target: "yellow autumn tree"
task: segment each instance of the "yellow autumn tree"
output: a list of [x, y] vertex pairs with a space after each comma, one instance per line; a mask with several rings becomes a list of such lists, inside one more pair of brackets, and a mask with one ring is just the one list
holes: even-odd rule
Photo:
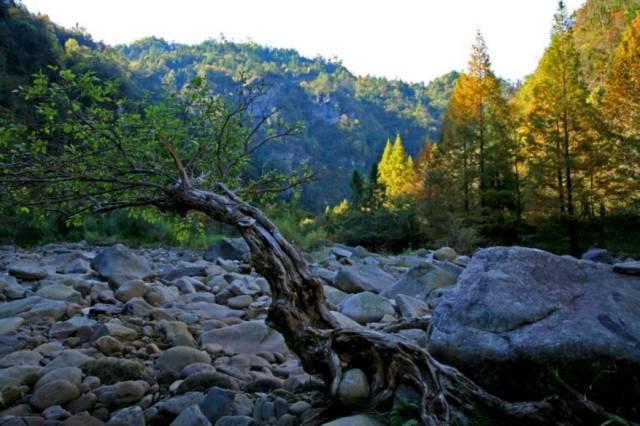
[[640, 205], [640, 137], [640, 16], [637, 16], [626, 30], [610, 64], [610, 70], [605, 87], [605, 94], [603, 104], [603, 112], [612, 134], [611, 146], [608, 151], [612, 163], [610, 180], [607, 194], [610, 198], [614, 198], [618, 205], [626, 208], [634, 204]]
[[385, 191], [385, 196], [389, 199], [395, 198], [412, 193], [414, 185], [416, 179], [414, 170], [413, 159], [407, 154], [399, 134], [397, 134], [393, 144], [388, 141], [378, 166], [378, 182], [384, 185]]

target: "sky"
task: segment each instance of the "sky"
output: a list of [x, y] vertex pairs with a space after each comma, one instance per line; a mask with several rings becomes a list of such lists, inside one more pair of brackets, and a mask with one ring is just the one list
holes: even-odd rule
[[[533, 72], [545, 48], [548, 44], [552, 18], [557, 6], [557, 0], [327, 0], [320, 1], [298, 0], [27, 0], [21, 1], [30, 11], [47, 14], [54, 22], [69, 27], [80, 24], [96, 39], [111, 44], [129, 43], [146, 36], [159, 36], [169, 41], [193, 44], [209, 39], [219, 39], [222, 33], [227, 40], [252, 41], [272, 47], [296, 49], [305, 56], [337, 57], [349, 70], [358, 75], [375, 75], [415, 82], [427, 82], [452, 70], [463, 70], [466, 66], [476, 30], [481, 30], [488, 45], [495, 72], [502, 77], [514, 80], [520, 79]], [[570, 11], [579, 8], [586, 0], [565, 0]]]

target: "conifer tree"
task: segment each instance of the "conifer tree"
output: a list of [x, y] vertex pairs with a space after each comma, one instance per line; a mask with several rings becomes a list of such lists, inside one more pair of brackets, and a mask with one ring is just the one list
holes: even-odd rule
[[443, 121], [443, 153], [451, 171], [457, 166], [459, 171], [451, 174], [451, 194], [462, 193], [462, 204], [464, 212], [470, 212], [472, 206], [478, 204], [481, 208], [498, 209], [513, 203], [504, 201], [511, 198], [512, 168], [510, 159], [513, 149], [508, 128], [509, 122], [509, 114], [507, 104], [501, 93], [500, 83], [493, 73], [486, 44], [479, 31], [472, 49], [468, 71], [460, 76], [456, 84]]
[[606, 82], [603, 112], [606, 120], [613, 135], [612, 141], [608, 151], [614, 162], [612, 169], [617, 173], [608, 176], [609, 182], [608, 194], [627, 204], [633, 199], [637, 200], [640, 189], [640, 171], [638, 165], [640, 161], [640, 14], [632, 22], [626, 30], [612, 60], [608, 77]]
[[574, 44], [572, 23], [564, 2], [560, 1], [553, 23], [551, 44], [544, 54], [536, 71], [522, 90], [526, 105], [526, 122], [529, 129], [527, 152], [529, 159], [528, 163], [531, 194], [534, 206], [555, 192], [556, 205], [561, 217], [566, 218], [572, 252], [577, 254], [578, 248], [576, 222], [578, 210], [577, 205], [580, 201], [585, 212], [593, 211], [593, 184], [596, 172], [596, 141], [598, 137], [598, 128], [594, 111], [588, 100], [588, 92], [581, 73], [579, 56]]
[[351, 180], [350, 184], [352, 193], [352, 200], [354, 207], [358, 208], [363, 204], [365, 197], [365, 183], [363, 178], [360, 172], [355, 168], [352, 173]]

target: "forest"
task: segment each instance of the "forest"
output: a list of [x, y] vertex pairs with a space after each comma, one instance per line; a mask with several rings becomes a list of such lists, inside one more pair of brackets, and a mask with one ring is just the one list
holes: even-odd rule
[[0, 0], [0, 425], [224, 426], [243, 425], [407, 426], [424, 425], [637, 425], [640, 420], [640, 139], [640, 0], [588, 0], [573, 14], [561, 0], [549, 25], [548, 43], [535, 70], [520, 82], [496, 75], [483, 33], [477, 30], [466, 67], [422, 84], [352, 73], [337, 59], [303, 57], [297, 51], [215, 38], [191, 46], [151, 36], [128, 44], [112, 46], [95, 40], [83, 27], [65, 28], [14, 0]]
[[[160, 103], [169, 93], [181, 94], [194, 78], [203, 78], [216, 93], [231, 93], [248, 81], [259, 80], [264, 85], [258, 105], [278, 108], [278, 119], [296, 126], [297, 131], [256, 151], [241, 172], [244, 182], [254, 181], [266, 173], [313, 174], [314, 178], [262, 203], [297, 243], [308, 248], [329, 240], [395, 252], [424, 245], [449, 245], [467, 252], [478, 246], [494, 244], [525, 244], [559, 252], [579, 253], [596, 244], [628, 254], [638, 254], [637, 239], [625, 230], [638, 227], [637, 167], [638, 151], [635, 74], [638, 5], [634, 1], [588, 2], [573, 18], [561, 8], [554, 20], [550, 43], [537, 69], [524, 82], [507, 82], [494, 74], [483, 36], [478, 33], [466, 71], [450, 73], [425, 85], [354, 76], [338, 62], [300, 57], [295, 51], [261, 47], [254, 43], [239, 44], [220, 39], [189, 47], [150, 37], [129, 45], [112, 47], [96, 42], [81, 28], [65, 29], [10, 2], [3, 3], [3, 66], [1, 75], [3, 119], [10, 123], [32, 121], [22, 94], [16, 88], [28, 85], [37, 71], [54, 80], [63, 68], [78, 74], [89, 72], [103, 81], [118, 81], [115, 95], [131, 104]], [[65, 216], [35, 210], [19, 212], [5, 209], [7, 220], [1, 232], [5, 239], [31, 244], [60, 237], [99, 239], [109, 232], [129, 226], [131, 238], [200, 245], [207, 244], [201, 230], [212, 225], [190, 220], [162, 224], [119, 212], [106, 219], [70, 222]], [[145, 227], [146, 238], [135, 237], [140, 226]], [[394, 140], [393, 160], [387, 158]]]

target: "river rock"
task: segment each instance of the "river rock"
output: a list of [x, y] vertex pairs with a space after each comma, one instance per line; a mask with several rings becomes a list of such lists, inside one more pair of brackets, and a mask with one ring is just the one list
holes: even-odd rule
[[351, 296], [344, 301], [341, 307], [340, 312], [348, 317], [361, 324], [380, 321], [386, 315], [394, 315], [395, 311], [392, 305], [385, 297], [369, 292], [363, 292]]
[[442, 294], [442, 290], [450, 288], [456, 283], [456, 275], [447, 271], [443, 268], [430, 263], [424, 263], [409, 270], [401, 280], [382, 293], [382, 295], [388, 298], [393, 298], [400, 294], [415, 298], [431, 305], [435, 305], [436, 301]]
[[27, 281], [36, 281], [41, 280], [45, 278], [49, 275], [45, 268], [44, 268], [39, 264], [33, 261], [29, 260], [20, 260], [13, 263], [9, 264], [7, 268], [10, 275], [14, 276], [19, 279]]
[[34, 391], [35, 391], [47, 384], [60, 380], [65, 380], [70, 383], [76, 386], [80, 385], [82, 381], [82, 372], [79, 368], [73, 367], [64, 367], [51, 370], [45, 373], [37, 382], [34, 387]]
[[324, 424], [321, 426], [382, 426], [381, 422], [369, 416], [363, 415], [356, 415], [352, 416], [339, 418], [333, 421]]
[[96, 376], [105, 384], [110, 384], [125, 380], [134, 380], [143, 379], [145, 374], [144, 366], [140, 362], [121, 358], [111, 357], [106, 357], [95, 360], [90, 363], [88, 370], [89, 374]]
[[161, 376], [166, 376], [167, 380], [179, 377], [182, 370], [187, 365], [195, 363], [211, 363], [211, 357], [207, 352], [198, 350], [192, 347], [184, 346], [176, 346], [178, 347], [173, 347], [163, 352], [158, 359], [156, 366]]
[[[515, 247], [499, 248], [479, 250], [460, 277], [457, 286], [443, 298], [434, 311], [429, 349], [439, 360], [454, 365], [491, 391], [514, 400], [536, 399], [548, 393], [543, 378], [553, 370], [577, 390], [588, 388], [589, 398], [600, 402], [614, 411], [621, 407], [636, 407], [640, 394], [636, 378], [640, 376], [640, 278], [613, 273], [610, 266], [558, 256], [539, 250]], [[607, 378], [600, 377], [605, 369]]]
[[449, 247], [442, 247], [434, 252], [433, 255], [434, 259], [441, 261], [449, 261], [453, 262], [457, 258], [457, 254], [454, 249], [453, 249]]
[[369, 397], [369, 383], [366, 375], [361, 369], [351, 369], [344, 372], [338, 388], [338, 397], [343, 404], [350, 405], [356, 404], [365, 400]]
[[628, 262], [618, 263], [613, 266], [613, 271], [620, 274], [640, 276], [640, 261], [626, 261]]
[[12, 317], [10, 318], [0, 319], [0, 336], [16, 331], [20, 327], [24, 321], [24, 318], [16, 317]]
[[216, 387], [213, 387], [207, 394], [203, 401], [200, 403], [199, 408], [208, 420], [214, 423], [222, 417], [231, 415], [233, 410], [234, 392]]
[[154, 275], [153, 271], [147, 259], [134, 253], [122, 244], [117, 244], [100, 251], [92, 261], [91, 264], [92, 268], [115, 285], [118, 286], [130, 280], [142, 279], [142, 280], [150, 278]]
[[211, 424], [205, 416], [200, 409], [198, 405], [191, 405], [180, 413], [176, 419], [172, 422], [170, 426], [211, 426]]
[[63, 405], [75, 399], [81, 395], [77, 387], [71, 383], [65, 380], [55, 380], [42, 386], [36, 390], [31, 399], [31, 405], [32, 405], [39, 410], [43, 410], [50, 406], [59, 405]]
[[81, 294], [70, 286], [59, 284], [55, 284], [42, 287], [36, 293], [36, 295], [47, 299], [54, 300], [71, 302], [76, 303], [80, 303], [82, 299]]
[[203, 258], [208, 261], [214, 262], [219, 258], [226, 260], [248, 261], [250, 257], [250, 251], [247, 244], [243, 238], [223, 238], [222, 240], [210, 246], [204, 254]]
[[135, 298], [143, 297], [147, 291], [147, 287], [143, 280], [130, 280], [122, 284], [115, 292], [115, 297], [119, 300], [126, 303], [132, 299]]
[[262, 321], [248, 321], [204, 332], [201, 336], [201, 342], [203, 346], [210, 343], [217, 343], [221, 345], [226, 349], [236, 353], [258, 353], [263, 351], [284, 353], [288, 352], [283, 336], [276, 331], [270, 328]]
[[396, 281], [394, 277], [375, 266], [369, 265], [358, 265], [360, 266], [344, 267], [338, 272], [333, 283], [334, 287], [347, 293], [356, 293], [366, 291], [380, 293], [392, 285]]

